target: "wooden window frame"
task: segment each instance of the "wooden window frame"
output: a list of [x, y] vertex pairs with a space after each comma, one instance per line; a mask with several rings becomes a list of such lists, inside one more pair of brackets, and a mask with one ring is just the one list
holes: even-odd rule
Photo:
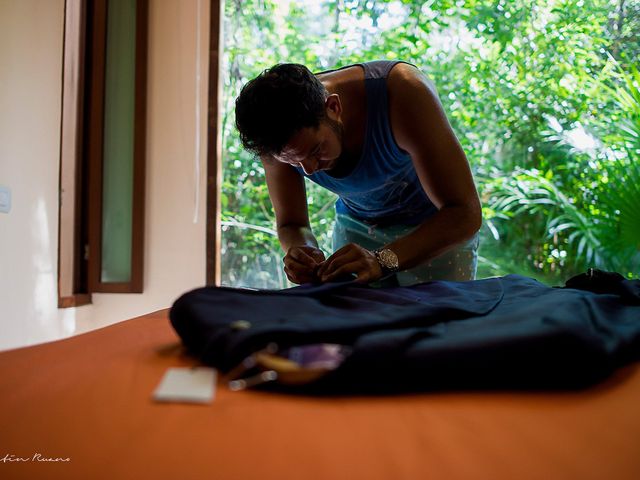
[[91, 71], [88, 87], [85, 124], [89, 127], [86, 132], [88, 175], [88, 215], [86, 219], [88, 226], [88, 287], [90, 292], [113, 293], [142, 293], [143, 287], [144, 217], [145, 179], [146, 116], [147, 53], [148, 7], [147, 0], [136, 0], [136, 39], [134, 129], [132, 221], [132, 240], [131, 279], [127, 282], [103, 282], [101, 278], [102, 265], [103, 159], [104, 144], [103, 140], [104, 124], [106, 43], [106, 31], [108, 0], [94, 0], [92, 15], [92, 38], [88, 41], [92, 51], [87, 52]]
[[102, 225], [102, 172], [105, 50], [107, 11], [108, 0], [65, 0], [62, 94], [61, 146], [58, 266], [58, 308], [73, 307], [91, 303], [91, 293], [141, 293], [143, 289], [146, 129], [147, 40], [148, 32], [148, 0], [136, 0], [136, 41], [134, 125], [134, 144], [131, 278], [129, 282], [101, 282]]
[[64, 308], [84, 305], [92, 302], [86, 284], [86, 274], [83, 269], [84, 259], [82, 233], [79, 220], [81, 216], [82, 204], [81, 197], [78, 193], [83, 178], [82, 163], [82, 150], [83, 124], [82, 120], [84, 88], [86, 19], [86, 5], [84, 0], [66, 0], [65, 7], [63, 45], [62, 104], [59, 189], [60, 193], [59, 207], [58, 264], [58, 308]]
[[221, 98], [221, 71], [223, 39], [222, 25], [224, 0], [211, 0], [210, 5], [209, 71], [208, 119], [207, 174], [206, 247], [206, 285], [220, 285], [221, 274], [220, 269], [220, 248], [221, 244], [220, 187], [222, 183], [222, 162], [221, 158], [222, 146], [220, 104]]

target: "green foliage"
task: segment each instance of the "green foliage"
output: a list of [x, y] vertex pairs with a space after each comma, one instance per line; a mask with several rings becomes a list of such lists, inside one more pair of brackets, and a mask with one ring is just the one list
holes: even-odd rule
[[[445, 0], [436, 2], [377, 0], [310, 1], [232, 0], [225, 3], [225, 38], [223, 114], [223, 284], [275, 288], [287, 286], [281, 271], [281, 252], [274, 230], [274, 218], [260, 162], [242, 150], [233, 122], [233, 103], [243, 83], [277, 62], [299, 62], [316, 71], [378, 58], [401, 59], [414, 63], [435, 81], [444, 107], [475, 172], [484, 208], [479, 276], [522, 273], [554, 285], [591, 266], [618, 270], [629, 276], [639, 275], [640, 223], [640, 146], [640, 76], [635, 66], [640, 58], [640, 2], [597, 0]], [[307, 186], [312, 227], [326, 253], [330, 253], [334, 195], [311, 184]]]
[[[546, 163], [553, 163], [558, 151], [573, 175], [564, 174], [558, 179], [553, 171], [523, 170], [518, 168], [503, 178], [495, 171], [484, 180], [485, 192], [488, 196], [485, 217], [495, 239], [500, 238], [501, 226], [504, 231], [504, 241], [512, 247], [518, 242], [526, 242], [522, 249], [529, 252], [528, 258], [550, 277], [578, 272], [589, 266], [620, 271], [630, 277], [640, 272], [640, 111], [640, 75], [634, 66], [627, 74], [618, 64], [616, 74], [604, 76], [596, 85], [609, 94], [614, 106], [613, 114], [602, 118], [599, 125], [593, 125], [604, 141], [589, 156], [564, 147], [562, 136], [552, 139], [556, 154], [548, 150], [544, 156]], [[521, 228], [537, 228], [542, 242], [530, 242], [531, 232], [522, 233]], [[610, 71], [612, 66], [607, 66], [604, 71]]]
[[625, 272], [630, 276], [637, 275], [640, 270], [640, 96], [640, 73], [634, 64], [627, 73], [613, 58], [611, 62], [615, 67], [611, 80], [602, 87], [611, 94], [618, 107], [615, 113], [604, 121], [601, 130], [610, 148], [605, 154], [604, 169], [610, 181], [608, 186], [600, 189], [599, 195], [603, 203], [609, 206], [601, 223], [607, 227], [606, 235], [602, 236], [610, 249], [611, 267]]

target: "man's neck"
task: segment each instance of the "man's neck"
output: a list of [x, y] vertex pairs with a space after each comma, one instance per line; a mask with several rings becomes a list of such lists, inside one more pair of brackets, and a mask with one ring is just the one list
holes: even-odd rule
[[343, 132], [342, 137], [342, 153], [332, 170], [327, 173], [335, 178], [341, 178], [350, 174], [358, 163], [362, 155], [366, 134], [367, 103], [363, 69], [357, 65], [353, 67], [320, 76], [320, 79], [330, 93], [337, 93], [341, 99]]

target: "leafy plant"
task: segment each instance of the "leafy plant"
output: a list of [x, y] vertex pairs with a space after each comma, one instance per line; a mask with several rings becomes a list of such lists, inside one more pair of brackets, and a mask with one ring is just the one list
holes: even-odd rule
[[[409, 60], [433, 79], [454, 129], [476, 174], [485, 214], [480, 253], [479, 276], [521, 273], [554, 284], [591, 266], [601, 266], [638, 276], [638, 176], [638, 73], [634, 66], [640, 63], [636, 26], [640, 24], [640, 2], [636, 0], [613, 2], [606, 0], [445, 0], [431, 3], [414, 0], [314, 0], [307, 2], [263, 0], [232, 0], [225, 2], [223, 120], [223, 284], [279, 288], [288, 286], [281, 273], [282, 252], [273, 230], [275, 222], [260, 162], [242, 150], [234, 125], [233, 104], [241, 86], [264, 69], [283, 61], [303, 63], [315, 71], [379, 58]], [[330, 253], [334, 195], [309, 183], [310, 223], [323, 249]], [[576, 142], [576, 136], [593, 140], [588, 149]]]
[[601, 188], [600, 197], [607, 208], [602, 223], [609, 227], [609, 234], [606, 238], [607, 243], [617, 252], [612, 263], [612, 267], [631, 275], [640, 273], [640, 72], [633, 64], [627, 72], [611, 57], [611, 63], [615, 68], [611, 80], [602, 86], [611, 94], [618, 107], [617, 114], [606, 119], [602, 128], [608, 133], [604, 136], [612, 145], [605, 153], [604, 168], [609, 179], [608, 188]]

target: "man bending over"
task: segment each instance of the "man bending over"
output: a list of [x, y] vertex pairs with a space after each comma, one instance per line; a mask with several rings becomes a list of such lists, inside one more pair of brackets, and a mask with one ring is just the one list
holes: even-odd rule
[[[279, 64], [265, 71], [245, 85], [236, 101], [236, 122], [244, 147], [259, 155], [263, 163], [270, 197], [275, 211], [279, 240], [285, 252], [284, 271], [293, 283], [328, 281], [355, 274], [359, 282], [366, 283], [384, 279], [386, 285], [408, 285], [431, 280], [473, 280], [477, 263], [478, 231], [481, 225], [481, 207], [467, 159], [447, 119], [432, 83], [415, 67], [405, 62], [375, 61], [314, 74], [300, 64]], [[327, 258], [319, 248], [309, 224], [304, 177], [338, 194], [333, 241], [334, 253]]]

